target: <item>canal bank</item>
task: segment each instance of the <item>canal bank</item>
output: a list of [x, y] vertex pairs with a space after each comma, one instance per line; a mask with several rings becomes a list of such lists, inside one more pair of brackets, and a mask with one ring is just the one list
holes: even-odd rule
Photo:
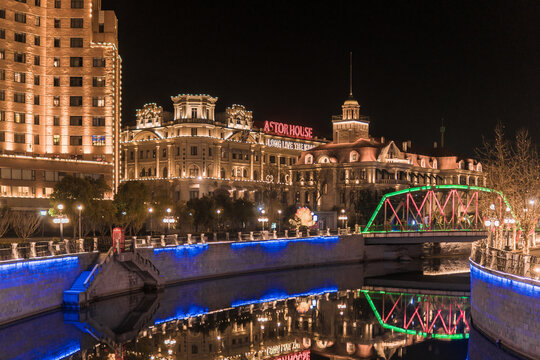
[[50, 258], [8, 262], [0, 266], [1, 285], [0, 290], [0, 301], [3, 305], [0, 311], [0, 325], [57, 308], [64, 303], [73, 306], [83, 305], [98, 299], [141, 290], [147, 288], [158, 288], [176, 283], [276, 270], [373, 261], [408, 259], [420, 257], [421, 245], [365, 245], [362, 235], [339, 236], [267, 240], [261, 241], [200, 243], [152, 248], [140, 248], [128, 253], [114, 254], [83, 253]]

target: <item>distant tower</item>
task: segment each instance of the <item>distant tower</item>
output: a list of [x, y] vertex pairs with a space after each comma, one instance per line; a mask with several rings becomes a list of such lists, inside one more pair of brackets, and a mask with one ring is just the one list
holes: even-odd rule
[[440, 134], [441, 132], [441, 148], [445, 147], [444, 146], [444, 134], [445, 130], [444, 123], [444, 118], [442, 118], [441, 121]]
[[360, 115], [360, 106], [357, 100], [355, 100], [353, 96], [352, 70], [352, 52], [350, 52], [350, 64], [349, 85], [350, 87], [349, 96], [342, 106], [342, 115], [332, 116], [333, 130], [334, 135], [333, 140], [336, 143], [342, 143], [353, 142], [360, 138], [369, 138], [369, 118], [366, 116]]

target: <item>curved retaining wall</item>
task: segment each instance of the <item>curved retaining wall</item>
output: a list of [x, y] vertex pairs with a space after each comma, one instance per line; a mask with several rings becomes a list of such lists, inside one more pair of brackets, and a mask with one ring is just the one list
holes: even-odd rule
[[500, 341], [502, 345], [515, 352], [527, 357], [535, 359], [540, 358], [540, 283], [534, 280], [517, 276], [486, 268], [471, 260], [471, 314], [473, 325], [485, 335], [495, 341]]

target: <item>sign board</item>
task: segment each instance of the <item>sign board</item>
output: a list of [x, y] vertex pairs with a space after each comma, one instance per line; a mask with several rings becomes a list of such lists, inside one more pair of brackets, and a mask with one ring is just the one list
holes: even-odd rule
[[280, 148], [297, 150], [302, 151], [306, 151], [314, 147], [315, 147], [315, 145], [296, 141], [290, 141], [278, 139], [270, 138], [268, 139], [267, 140], [267, 145], [270, 146]]
[[301, 139], [306, 139], [311, 140], [313, 137], [313, 128], [299, 125], [286, 124], [277, 122], [269, 121], [265, 121], [264, 126], [264, 132], [268, 134], [272, 134], [294, 138]]
[[303, 350], [305, 351], [296, 352], [276, 357], [275, 357], [271, 360], [309, 360], [310, 358], [310, 350]]

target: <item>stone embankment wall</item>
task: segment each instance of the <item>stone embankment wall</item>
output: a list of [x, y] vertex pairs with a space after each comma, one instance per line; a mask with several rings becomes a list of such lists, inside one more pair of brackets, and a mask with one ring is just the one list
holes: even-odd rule
[[500, 341], [501, 345], [529, 358], [540, 359], [540, 282], [490, 269], [471, 261], [471, 314], [473, 325], [485, 335], [495, 341]]
[[70, 287], [81, 272], [85, 270], [95, 262], [99, 253], [84, 253], [72, 255], [33, 260], [8, 262], [0, 265], [0, 324], [16, 320], [62, 306], [62, 291]]

